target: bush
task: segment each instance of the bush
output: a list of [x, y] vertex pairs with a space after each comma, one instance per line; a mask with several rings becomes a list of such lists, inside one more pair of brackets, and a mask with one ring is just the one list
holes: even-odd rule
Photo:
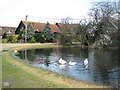
[[31, 38], [30, 43], [36, 43], [35, 38], [33, 36], [32, 39]]
[[7, 34], [5, 33], [2, 35], [2, 39], [7, 38]]
[[38, 42], [44, 43], [46, 39], [42, 33], [36, 33], [34, 36], [35, 40]]
[[57, 37], [56, 41], [57, 43], [64, 46], [67, 45], [71, 45], [72, 41], [71, 41], [70, 37], [62, 33]]
[[25, 30], [23, 29], [21, 29], [19, 35], [17, 39], [19, 40], [23, 39], [23, 34]]
[[18, 39], [18, 35], [7, 35], [7, 38], [5, 40], [4, 38], [2, 42], [5, 43], [17, 43], [18, 41], [17, 37]]
[[2, 41], [3, 43], [7, 43], [9, 41], [7, 39], [3, 39]]
[[20, 35], [13, 35], [12, 40], [13, 43], [17, 43], [18, 41], [18, 36]]
[[13, 39], [13, 35], [8, 35], [7, 38], [8, 42], [10, 42], [11, 43]]

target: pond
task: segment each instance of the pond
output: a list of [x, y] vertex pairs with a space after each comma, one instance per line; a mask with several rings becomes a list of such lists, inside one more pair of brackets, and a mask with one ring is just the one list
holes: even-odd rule
[[[84, 81], [99, 85], [102, 85], [114, 87], [118, 87], [119, 84], [120, 86], [119, 74], [120, 76], [119, 69], [120, 71], [120, 66], [118, 66], [120, 62], [119, 55], [120, 57], [120, 53], [119, 51], [120, 49], [83, 49], [76, 47], [68, 47], [66, 48], [50, 48], [34, 49], [22, 50], [18, 51], [17, 57], [18, 57], [23, 61], [26, 63], [35, 67], [41, 67], [41, 68], [49, 70], [60, 75], [63, 75], [73, 77], [77, 80], [80, 81]], [[61, 58], [67, 62], [65, 65], [60, 64], [59, 61], [60, 57]], [[72, 66], [68, 64], [71, 61], [76, 62], [76, 64]], [[86, 65], [84, 65], [84, 60], [87, 59], [88, 59], [88, 64]]]

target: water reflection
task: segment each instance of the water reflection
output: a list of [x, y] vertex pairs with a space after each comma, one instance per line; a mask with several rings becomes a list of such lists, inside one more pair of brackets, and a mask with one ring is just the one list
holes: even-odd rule
[[[118, 80], [119, 78], [118, 79], [119, 74], [118, 69], [119, 66], [118, 65], [120, 59], [118, 59], [120, 54], [119, 49], [111, 50], [107, 49], [97, 50], [88, 49], [72, 48], [53, 48], [55, 49], [50, 48], [48, 49], [39, 49], [23, 50], [19, 51], [19, 53], [18, 57], [19, 57], [25, 62], [33, 66], [37, 67], [41, 67], [48, 70], [52, 71], [61, 75], [71, 76], [78, 80], [81, 80], [94, 83], [111, 86], [116, 87], [118, 86], [118, 83], [120, 83]], [[67, 64], [63, 65], [59, 64], [58, 60], [59, 61], [60, 57], [61, 58], [67, 61]], [[77, 64], [73, 66], [69, 66], [68, 62], [70, 61], [77, 62]], [[89, 63], [86, 65], [84, 65], [84, 60], [87, 59], [88, 59]]]

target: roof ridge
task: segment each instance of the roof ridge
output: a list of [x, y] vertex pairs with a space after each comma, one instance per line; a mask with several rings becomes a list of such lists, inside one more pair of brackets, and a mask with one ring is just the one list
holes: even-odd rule
[[[35, 22], [31, 21], [27, 21], [28, 22], [35, 23], [46, 24], [46, 23]], [[23, 22], [26, 22], [24, 20], [20, 20]]]

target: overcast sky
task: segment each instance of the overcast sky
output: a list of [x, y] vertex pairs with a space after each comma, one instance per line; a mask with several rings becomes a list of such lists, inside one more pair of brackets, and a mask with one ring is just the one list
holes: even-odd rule
[[[52, 22], [51, 21], [50, 19], [42, 19], [45, 18], [63, 18], [67, 17], [76, 18], [82, 18], [82, 17], [87, 15], [88, 13], [89, 8], [90, 10], [91, 2], [99, 1], [97, 0], [1, 0], [0, 3], [0, 25], [3, 26], [8, 26], [17, 27], [21, 20], [25, 20], [25, 16], [28, 15], [28, 21], [33, 21], [42, 22], [40, 23], [49, 21], [51, 23], [53, 23], [53, 21], [57, 22], [57, 20], [52, 20]], [[43, 18], [35, 18], [37, 17], [41, 17]], [[32, 16], [36, 16], [36, 17], [32, 17]]]

